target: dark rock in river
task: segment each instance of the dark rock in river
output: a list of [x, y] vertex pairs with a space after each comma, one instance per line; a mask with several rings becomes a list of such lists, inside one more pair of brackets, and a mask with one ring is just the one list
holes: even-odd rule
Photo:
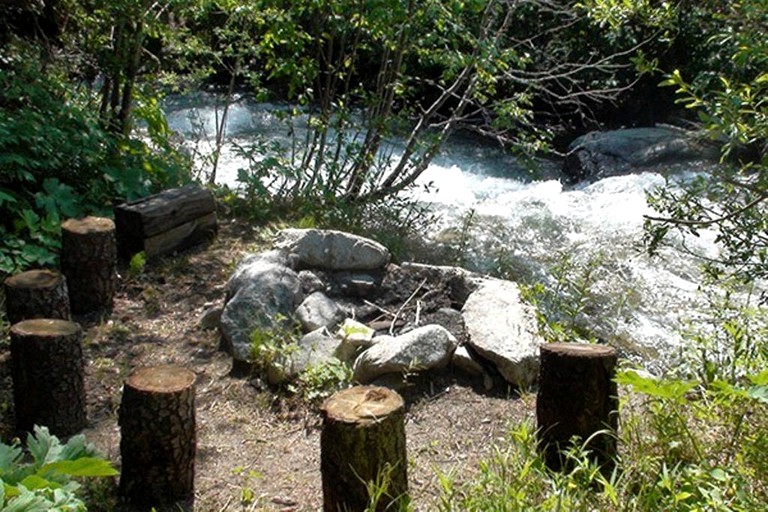
[[681, 164], [710, 163], [718, 163], [720, 156], [720, 149], [718, 145], [697, 133], [673, 127], [651, 127], [627, 129], [603, 132], [592, 132], [577, 138], [570, 144], [563, 170], [569, 185], [585, 181], [595, 181], [608, 177], [635, 173], [647, 170], [659, 171], [659, 166], [669, 167]]

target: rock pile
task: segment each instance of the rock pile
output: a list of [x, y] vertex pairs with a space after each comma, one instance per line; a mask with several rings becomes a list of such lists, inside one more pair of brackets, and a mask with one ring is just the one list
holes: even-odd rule
[[[306, 369], [337, 359], [351, 364], [356, 382], [369, 383], [384, 378], [445, 367], [451, 364], [464, 371], [479, 375], [495, 371], [513, 386], [527, 387], [535, 381], [538, 369], [538, 350], [541, 342], [532, 308], [521, 302], [517, 285], [512, 282], [482, 277], [457, 267], [430, 266], [413, 263], [391, 264], [389, 250], [373, 240], [339, 231], [310, 229], [286, 229], [278, 235], [271, 250], [248, 256], [242, 260], [228, 282], [225, 301], [219, 320], [223, 348], [233, 356], [233, 372], [251, 371], [254, 333], [274, 333], [299, 332], [298, 340], [271, 362], [265, 376], [273, 385], [290, 380]], [[210, 326], [218, 315], [209, 313], [205, 323]]]

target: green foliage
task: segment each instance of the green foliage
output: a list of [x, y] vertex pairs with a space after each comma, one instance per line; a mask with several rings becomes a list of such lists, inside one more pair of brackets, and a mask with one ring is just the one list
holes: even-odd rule
[[350, 385], [352, 381], [353, 373], [351, 367], [346, 363], [334, 358], [324, 363], [315, 366], [311, 366], [299, 374], [294, 384], [289, 386], [289, 390], [295, 392], [306, 402], [310, 404], [316, 404], [323, 400], [335, 392]]
[[272, 319], [269, 325], [253, 329], [250, 358], [255, 372], [265, 374], [270, 369], [280, 371], [292, 352], [296, 350], [296, 343], [299, 337], [298, 327], [292, 325], [291, 320], [279, 314], [276, 318]]
[[146, 268], [147, 260], [145, 252], [141, 251], [132, 256], [129, 262], [128, 273], [128, 277], [136, 277], [142, 274]]
[[697, 237], [705, 229], [716, 229], [716, 240], [723, 249], [722, 254], [705, 267], [715, 279], [727, 273], [737, 275], [748, 281], [766, 275], [768, 250], [764, 235], [767, 228], [765, 199], [768, 195], [768, 106], [768, 75], [764, 72], [768, 58], [768, 45], [764, 36], [768, 9], [762, 0], [731, 3], [725, 8], [713, 8], [715, 31], [710, 37], [710, 44], [717, 46], [720, 58], [709, 69], [687, 76], [680, 70], [673, 70], [661, 85], [676, 88], [678, 102], [696, 114], [708, 137], [722, 144], [722, 166], [679, 187], [663, 187], [650, 193], [649, 202], [661, 215], [649, 217], [646, 228], [649, 251], [655, 252], [671, 231], [677, 230]]
[[33, 434], [28, 435], [27, 446], [32, 461], [26, 461], [21, 448], [18, 444], [8, 445], [0, 443], [0, 511], [9, 512], [86, 511], [86, 504], [76, 495], [80, 485], [74, 478], [88, 478], [114, 476], [118, 474], [106, 460], [98, 456], [94, 448], [86, 444], [83, 435], [74, 436], [63, 446], [55, 436], [50, 435], [47, 428], [35, 426]]
[[167, 142], [167, 130], [164, 139], [160, 120], [152, 117], [146, 102], [139, 112], [147, 119], [152, 146], [140, 139], [115, 134], [104, 127], [103, 121], [91, 107], [88, 94], [74, 86], [67, 75], [69, 62], [52, 60], [37, 47], [22, 41], [13, 41], [3, 46], [4, 56], [0, 77], [0, 208], [3, 219], [0, 223], [0, 273], [11, 273], [33, 266], [50, 266], [55, 264], [59, 247], [60, 224], [63, 219], [91, 214], [111, 215], [111, 204], [119, 200], [136, 198], [162, 187], [179, 183], [182, 179], [184, 162]]

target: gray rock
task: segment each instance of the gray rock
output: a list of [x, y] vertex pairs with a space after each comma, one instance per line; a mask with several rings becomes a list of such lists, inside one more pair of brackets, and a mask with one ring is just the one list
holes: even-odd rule
[[332, 328], [347, 317], [346, 313], [336, 302], [329, 298], [323, 293], [318, 291], [313, 293], [304, 299], [295, 311], [296, 317], [305, 332], [311, 332], [324, 327]]
[[381, 281], [380, 277], [378, 278], [368, 273], [356, 272], [338, 272], [333, 277], [334, 282], [340, 293], [355, 297], [368, 297], [374, 292]]
[[469, 375], [478, 376], [483, 375], [485, 372], [483, 366], [473, 358], [465, 346], [458, 346], [452, 357], [452, 364], [456, 367]]
[[204, 310], [201, 316], [199, 321], [199, 325], [202, 330], [212, 330], [218, 328], [223, 311], [223, 307], [219, 306], [213, 306]]
[[461, 312], [452, 308], [440, 308], [430, 316], [429, 323], [433, 323], [441, 325], [447, 329], [457, 340], [460, 344], [466, 342], [468, 337]]
[[285, 265], [289, 260], [282, 254], [272, 251], [267, 253], [250, 256], [240, 264], [227, 285], [227, 299], [221, 316], [220, 325], [223, 348], [232, 355], [234, 360], [242, 362], [249, 360], [253, 332], [258, 328], [273, 328], [277, 319], [290, 317], [302, 297], [298, 275]]
[[354, 379], [361, 383], [367, 383], [384, 374], [420, 371], [447, 366], [457, 345], [455, 338], [444, 327], [437, 325], [426, 325], [402, 335], [377, 342], [358, 356], [353, 366]]
[[303, 270], [298, 273], [302, 290], [306, 295], [319, 291], [325, 291], [326, 285], [320, 277], [314, 272], [307, 270]]
[[524, 388], [534, 383], [537, 377], [539, 361], [539, 347], [544, 341], [538, 333], [536, 317], [533, 308], [521, 302], [518, 288], [515, 283], [493, 279], [488, 279], [483, 282], [478, 289], [469, 296], [462, 311], [466, 328], [469, 336], [469, 345], [481, 356], [494, 364], [506, 381], [516, 386]]
[[575, 139], [569, 147], [569, 152], [564, 163], [564, 172], [567, 176], [569, 183], [577, 183], [584, 180], [595, 181], [606, 177], [627, 174], [661, 165], [666, 166], [701, 161], [716, 163], [720, 157], [720, 148], [711, 142], [703, 140], [694, 133], [674, 127], [645, 127], [602, 132], [592, 132]]
[[267, 377], [270, 384], [277, 385], [292, 379], [309, 368], [321, 365], [334, 359], [338, 359], [337, 355], [341, 344], [340, 340], [332, 335], [327, 329], [323, 327], [305, 335], [280, 358], [267, 369]]
[[333, 270], [369, 270], [383, 268], [389, 262], [390, 254], [386, 248], [377, 242], [360, 236], [333, 230], [305, 229], [287, 229], [280, 232], [275, 239], [274, 246], [296, 256], [302, 266]]

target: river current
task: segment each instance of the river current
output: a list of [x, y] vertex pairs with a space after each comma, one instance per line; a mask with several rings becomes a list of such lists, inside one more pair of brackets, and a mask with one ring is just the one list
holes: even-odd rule
[[[474, 267], [487, 271], [503, 264], [508, 276], [528, 281], [538, 280], [572, 293], [564, 301], [585, 301], [576, 321], [589, 324], [598, 336], [617, 346], [628, 356], [652, 370], [664, 370], [683, 346], [680, 330], [705, 313], [706, 302], [699, 290], [699, 260], [679, 248], [683, 245], [702, 254], [715, 255], [714, 233], [703, 232], [699, 237], [678, 238], [653, 259], [643, 251], [643, 215], [653, 213], [646, 202], [646, 190], [666, 184], [665, 169], [603, 179], [593, 183], [567, 187], [562, 184], [555, 164], [543, 162], [533, 173], [520, 161], [497, 147], [469, 138], [454, 137], [446, 144], [409, 194], [430, 206], [440, 219], [426, 236], [438, 242], [460, 235], [470, 242], [468, 249]], [[217, 182], [236, 187], [237, 172], [246, 162], [233, 150], [234, 144], [245, 144], [254, 139], [286, 141], [289, 134], [274, 112], [282, 107], [239, 101], [233, 104], [228, 115], [225, 141], [217, 173]], [[214, 107], [212, 98], [179, 98], [165, 105], [170, 128], [182, 135], [189, 147], [201, 155], [211, 151], [221, 110]], [[677, 170], [672, 178], [685, 181], [703, 169]]]

